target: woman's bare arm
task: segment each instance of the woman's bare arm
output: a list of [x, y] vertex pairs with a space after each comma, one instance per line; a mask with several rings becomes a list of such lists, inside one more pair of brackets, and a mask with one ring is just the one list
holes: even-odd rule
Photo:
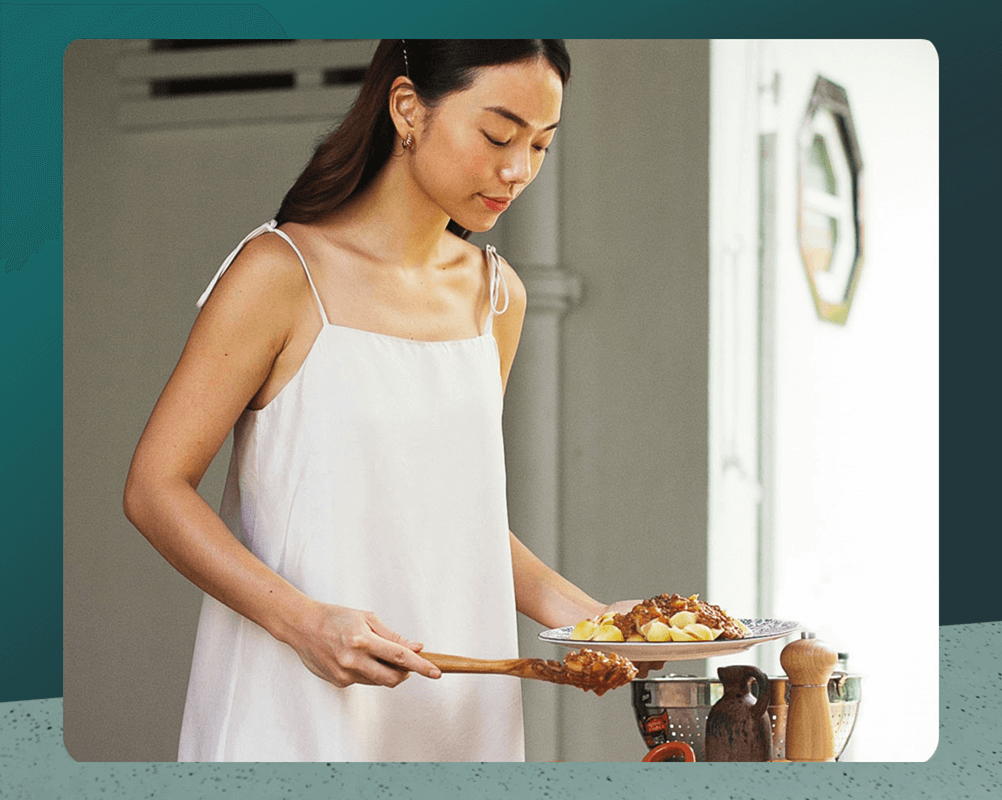
[[515, 535], [510, 533], [510, 540], [515, 581], [516, 606], [517, 610], [547, 628], [554, 628], [566, 625], [571, 625], [604, 612], [607, 605], [596, 600], [540, 560]]
[[[515, 583], [516, 605], [518, 610], [538, 622], [549, 627], [571, 624], [601, 611], [606, 606], [592, 598], [579, 588], [542, 562], [513, 534], [509, 532]], [[503, 385], [506, 386], [519, 341], [525, 313], [527, 299], [524, 285], [504, 259], [498, 259], [510, 294], [508, 310], [495, 318], [494, 331], [499, 347]]]
[[498, 260], [500, 269], [508, 291], [508, 306], [504, 313], [495, 316], [492, 331], [498, 346], [503, 392], [506, 387], [507, 382], [520, 339], [526, 310], [527, 297], [524, 285], [510, 265], [499, 255]]
[[179, 361], [153, 411], [137, 447], [128, 476], [124, 498], [125, 514], [148, 540], [180, 572], [200, 588], [295, 649], [310, 670], [340, 687], [355, 682], [395, 685], [407, 674], [382, 662], [432, 675], [439, 672], [413, 652], [421, 646], [403, 639], [367, 612], [326, 605], [312, 600], [254, 556], [236, 538], [197, 492], [198, 484], [237, 419], [265, 383], [273, 367], [304, 318], [303, 308], [316, 309], [309, 285], [294, 253], [276, 236], [263, 236], [250, 242], [220, 280], [195, 323]]

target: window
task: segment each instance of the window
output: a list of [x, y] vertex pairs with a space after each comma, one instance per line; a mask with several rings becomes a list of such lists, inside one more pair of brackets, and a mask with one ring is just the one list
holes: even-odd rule
[[241, 123], [280, 119], [329, 119], [333, 110], [346, 108], [354, 98], [376, 46], [375, 40], [135, 40], [123, 42], [118, 68], [120, 96], [118, 123], [124, 129], [164, 128]]

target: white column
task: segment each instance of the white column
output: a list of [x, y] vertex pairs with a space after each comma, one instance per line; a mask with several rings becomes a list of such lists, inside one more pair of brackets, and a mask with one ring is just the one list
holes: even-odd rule
[[[513, 532], [543, 561], [559, 572], [560, 532], [560, 460], [559, 437], [560, 390], [560, 327], [562, 314], [580, 298], [580, 281], [559, 266], [559, 174], [557, 153], [552, 151], [537, 179], [506, 214], [503, 254], [525, 283], [528, 298], [526, 314], [518, 353], [506, 391], [504, 421], [510, 519]], [[535, 760], [559, 760], [558, 732], [560, 687], [533, 681], [523, 682], [527, 758]], [[562, 658], [564, 653], [551, 652], [551, 647], [538, 642], [539, 624], [520, 618], [520, 653], [532, 656]]]

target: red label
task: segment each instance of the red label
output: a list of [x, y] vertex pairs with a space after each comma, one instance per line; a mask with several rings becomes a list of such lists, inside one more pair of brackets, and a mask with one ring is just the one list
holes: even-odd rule
[[650, 734], [667, 730], [668, 724], [668, 715], [666, 711], [659, 715], [650, 717], [645, 720], [643, 733]]

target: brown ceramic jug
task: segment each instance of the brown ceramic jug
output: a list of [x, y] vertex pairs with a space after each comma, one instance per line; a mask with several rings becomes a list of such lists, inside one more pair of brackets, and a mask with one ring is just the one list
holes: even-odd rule
[[[740, 762], [769, 761], [772, 756], [772, 728], [768, 713], [770, 698], [770, 680], [763, 671], [749, 665], [719, 667], [717, 673], [723, 685], [723, 696], [711, 709], [707, 717], [705, 743], [705, 759], [711, 762]], [[750, 691], [752, 682], [757, 683], [758, 693], [757, 700]]]

